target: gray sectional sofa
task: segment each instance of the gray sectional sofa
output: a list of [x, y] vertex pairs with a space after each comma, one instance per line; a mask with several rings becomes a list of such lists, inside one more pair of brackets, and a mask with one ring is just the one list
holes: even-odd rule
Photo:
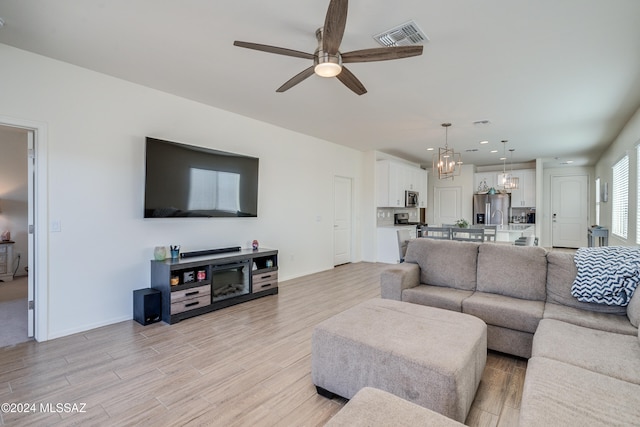
[[625, 307], [579, 302], [570, 293], [577, 270], [572, 254], [538, 248], [499, 244], [449, 241], [423, 238], [410, 241], [404, 263], [388, 268], [381, 275], [381, 297], [468, 313], [484, 320], [487, 325], [487, 344], [490, 349], [529, 359], [521, 407], [520, 426], [559, 425], [640, 425], [640, 291], [635, 292], [629, 305]]

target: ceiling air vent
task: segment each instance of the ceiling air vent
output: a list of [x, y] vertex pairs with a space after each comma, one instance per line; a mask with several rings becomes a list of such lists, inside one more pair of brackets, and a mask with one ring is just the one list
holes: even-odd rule
[[426, 35], [418, 26], [414, 21], [410, 21], [373, 36], [376, 41], [385, 47], [402, 46], [421, 44], [430, 41]]

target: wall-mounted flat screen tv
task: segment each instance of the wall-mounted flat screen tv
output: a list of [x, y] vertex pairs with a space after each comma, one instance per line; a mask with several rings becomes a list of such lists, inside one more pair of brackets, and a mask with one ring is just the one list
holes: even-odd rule
[[257, 217], [259, 159], [252, 157], [188, 145], [146, 137], [146, 160], [144, 218], [215, 217]]

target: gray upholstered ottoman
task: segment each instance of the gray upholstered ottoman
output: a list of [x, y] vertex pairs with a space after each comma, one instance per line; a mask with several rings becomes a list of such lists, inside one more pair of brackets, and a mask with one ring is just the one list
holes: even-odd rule
[[349, 399], [364, 387], [372, 387], [380, 389], [464, 423], [472, 403], [486, 363], [486, 324], [478, 318], [457, 312], [392, 300], [373, 299], [353, 307], [317, 325], [312, 336], [312, 379], [319, 393], [326, 396], [336, 395]]

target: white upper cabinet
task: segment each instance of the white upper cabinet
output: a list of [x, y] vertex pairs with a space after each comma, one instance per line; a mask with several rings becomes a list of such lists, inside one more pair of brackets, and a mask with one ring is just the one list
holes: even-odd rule
[[377, 207], [405, 207], [405, 191], [414, 191], [419, 192], [419, 201], [420, 207], [426, 207], [427, 179], [427, 175], [425, 170], [409, 165], [388, 160], [379, 160], [376, 165], [377, 193]]
[[511, 190], [511, 207], [536, 207], [536, 174], [535, 170], [528, 169], [528, 170], [513, 170], [513, 176], [519, 178], [519, 188]]

